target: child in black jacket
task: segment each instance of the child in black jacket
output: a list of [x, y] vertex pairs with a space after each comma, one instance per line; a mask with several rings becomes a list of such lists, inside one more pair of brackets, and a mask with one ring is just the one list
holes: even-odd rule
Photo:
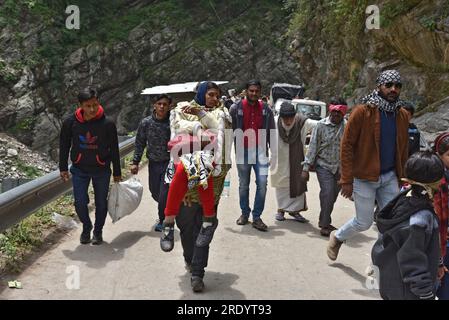
[[434, 211], [431, 199], [439, 184], [444, 172], [444, 167], [438, 156], [430, 152], [417, 152], [410, 157], [406, 164], [405, 169], [407, 179], [402, 179], [410, 184], [411, 188], [402, 192], [381, 210], [378, 216], [377, 226], [381, 235], [372, 249], [372, 256], [373, 264], [378, 267], [379, 286], [380, 294], [383, 299], [390, 300], [434, 299], [437, 283], [437, 276], [440, 254], [438, 219]]

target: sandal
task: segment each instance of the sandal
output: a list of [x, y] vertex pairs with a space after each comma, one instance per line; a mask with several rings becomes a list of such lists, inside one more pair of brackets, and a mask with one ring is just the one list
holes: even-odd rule
[[302, 223], [308, 223], [309, 221], [309, 220], [305, 218], [298, 212], [293, 212], [288, 214], [294, 218], [294, 220], [295, 220]]
[[279, 210], [275, 216], [275, 219], [278, 221], [284, 221], [287, 219], [284, 216], [284, 212], [279, 212]]

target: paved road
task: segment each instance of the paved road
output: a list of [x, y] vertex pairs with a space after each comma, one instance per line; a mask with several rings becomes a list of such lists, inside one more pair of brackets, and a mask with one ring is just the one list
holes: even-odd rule
[[[153, 231], [152, 227], [157, 216], [155, 202], [150, 198], [147, 186], [147, 169], [140, 170], [139, 176], [145, 187], [144, 199], [136, 212], [113, 225], [109, 218], [104, 231], [105, 244], [97, 246], [79, 244], [79, 229], [72, 231], [50, 250], [39, 256], [34, 263], [18, 277], [23, 286], [22, 290], [5, 288], [0, 294], [0, 299], [277, 299], [379, 299], [378, 291], [367, 289], [365, 271], [370, 262], [370, 249], [377, 236], [374, 228], [350, 240], [342, 248], [338, 260], [333, 264], [327, 257], [325, 251], [327, 239], [320, 236], [317, 224], [319, 212], [318, 185], [315, 175], [312, 175], [308, 195], [309, 210], [305, 215], [312, 221], [307, 225], [291, 220], [281, 222], [275, 221], [276, 203], [273, 189], [269, 188], [263, 219], [269, 227], [267, 234], [256, 230], [251, 225], [239, 226], [234, 222], [239, 217], [238, 186], [237, 172], [233, 167], [230, 197], [222, 199], [219, 208], [220, 223], [211, 246], [209, 264], [205, 276], [206, 290], [200, 294], [191, 293], [189, 274], [185, 270], [178, 230], [175, 239], [175, 249], [170, 253], [163, 253], [159, 247], [159, 233]], [[352, 216], [354, 211], [353, 203], [339, 197], [334, 214], [334, 225], [339, 226]], [[79, 290], [75, 278], [79, 273]], [[251, 188], [256, 189], [253, 182]]]

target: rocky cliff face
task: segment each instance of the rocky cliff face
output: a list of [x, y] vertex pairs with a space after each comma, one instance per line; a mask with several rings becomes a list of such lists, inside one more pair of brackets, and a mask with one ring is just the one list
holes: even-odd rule
[[49, 159], [46, 155], [34, 152], [23, 144], [15, 140], [14, 138], [3, 133], [0, 133], [0, 184], [2, 184], [5, 179], [19, 180], [17, 179], [33, 179], [57, 169], [57, 164]]
[[[241, 89], [244, 83], [251, 78], [262, 78], [265, 95], [273, 82], [306, 83], [308, 97], [326, 100], [333, 95], [344, 95], [352, 104], [373, 89], [376, 76], [381, 69], [398, 68], [404, 76], [403, 97], [416, 103], [423, 114], [434, 110], [437, 118], [448, 110], [444, 98], [449, 95], [449, 3], [445, 0], [379, 1], [382, 24], [380, 30], [365, 30], [367, 0], [314, 1], [296, 0], [277, 1], [273, 0], [187, 1], [122, 0], [112, 2], [104, 0], [80, 2], [81, 30], [66, 30], [65, 25], [65, 1], [26, 1], [0, 0], [0, 131], [6, 131], [34, 149], [44, 152], [56, 160], [61, 120], [76, 108], [76, 91], [88, 85], [97, 87], [107, 114], [116, 120], [120, 134], [135, 130], [150, 101], [139, 94], [143, 88], [156, 85], [210, 79], [230, 81], [229, 87]], [[425, 131], [447, 130], [442, 119], [439, 128], [427, 128], [427, 124], [435, 125], [431, 114], [422, 123]], [[426, 107], [442, 100], [428, 110]]]
[[445, 0], [379, 1], [381, 24], [380, 30], [366, 30], [365, 21], [368, 16], [364, 11], [370, 3], [366, 1], [321, 1], [312, 5], [304, 1], [289, 1], [294, 9], [290, 33], [292, 38], [289, 51], [299, 60], [301, 73], [307, 84], [309, 96], [324, 99], [336, 95], [344, 95], [351, 104], [357, 103], [359, 99], [375, 88], [375, 80], [379, 72], [388, 68], [398, 69], [402, 73], [404, 84], [402, 98], [414, 102], [420, 111], [418, 115], [433, 111], [418, 122], [424, 131], [430, 132], [447, 130], [447, 104], [443, 99], [449, 96], [449, 2]]
[[444, 99], [436, 102], [431, 105], [427, 108], [427, 112], [424, 113], [414, 121], [418, 128], [421, 128], [426, 139], [431, 142], [441, 133], [449, 130], [449, 96]]
[[[192, 8], [192, 2], [170, 1], [123, 1], [116, 9], [123, 13], [110, 13], [110, 18], [121, 19], [122, 27], [130, 29], [125, 32], [112, 26], [99, 31], [96, 39], [85, 41], [83, 32], [90, 32], [89, 26], [83, 30], [83, 8], [81, 7], [81, 31], [63, 30], [63, 19], [47, 26], [43, 23], [45, 15], [21, 20], [23, 24], [15, 26], [19, 31], [7, 26], [0, 33], [0, 48], [7, 48], [0, 53], [0, 131], [7, 131], [33, 148], [50, 154], [54, 159], [57, 155], [58, 135], [62, 119], [75, 109], [77, 91], [81, 88], [90, 85], [97, 87], [106, 111], [117, 123], [119, 132], [123, 134], [135, 130], [149, 103], [149, 99], [139, 94], [144, 88], [156, 85], [210, 79], [231, 81], [230, 87], [241, 88], [245, 82], [252, 78], [263, 79], [265, 94], [273, 81], [302, 82], [296, 61], [285, 52], [286, 41], [282, 39], [288, 26], [288, 21], [282, 18], [284, 13], [277, 1], [244, 1], [228, 1], [224, 5], [217, 1], [203, 1]], [[36, 9], [22, 8], [22, 15]], [[121, 37], [110, 39], [117, 31]], [[134, 25], [126, 22], [133, 19]]]

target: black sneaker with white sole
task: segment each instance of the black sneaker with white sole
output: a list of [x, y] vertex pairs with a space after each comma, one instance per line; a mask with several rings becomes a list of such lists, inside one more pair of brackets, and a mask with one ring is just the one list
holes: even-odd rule
[[163, 230], [162, 231], [162, 236], [160, 240], [160, 246], [163, 252], [169, 252], [173, 250], [174, 246], [174, 226], [164, 226]]

